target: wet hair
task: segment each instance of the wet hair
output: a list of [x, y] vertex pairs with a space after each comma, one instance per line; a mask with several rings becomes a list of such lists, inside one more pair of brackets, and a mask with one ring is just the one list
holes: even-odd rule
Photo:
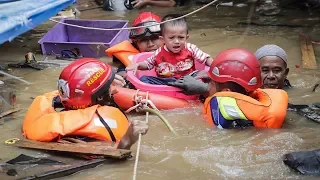
[[[180, 18], [180, 19], [164, 23], [160, 25], [161, 31], [161, 35], [163, 35], [166, 26], [186, 26], [187, 34], [188, 32], [188, 27], [187, 23], [186, 18]], [[183, 15], [180, 14], [169, 14], [167, 15], [162, 18], [162, 22], [168, 20], [180, 17], [181, 16]]]
[[225, 88], [232, 90], [230, 91], [240, 93], [246, 95], [248, 95], [249, 94], [247, 90], [246, 92], [246, 89], [240, 85], [234, 82], [226, 82], [224, 83], [217, 83], [218, 85], [218, 90], [221, 91], [224, 89], [227, 89]]

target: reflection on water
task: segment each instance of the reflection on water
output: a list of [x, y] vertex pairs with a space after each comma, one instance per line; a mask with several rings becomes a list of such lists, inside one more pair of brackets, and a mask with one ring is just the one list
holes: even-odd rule
[[[147, 135], [143, 137], [138, 169], [138, 179], [189, 179], [299, 179], [303, 178], [285, 166], [282, 162], [282, 155], [288, 152], [320, 148], [320, 142], [319, 125], [289, 111], [284, 129], [276, 130], [269, 129], [225, 130], [210, 129], [205, 123], [201, 114], [201, 106], [187, 109], [164, 111], [162, 112], [179, 134], [179, 137], [174, 137], [156, 116], [150, 116], [150, 129]], [[300, 45], [298, 38], [298, 32], [312, 33], [315, 40], [320, 39], [315, 29], [298, 29], [254, 26], [246, 27], [236, 26], [237, 22], [245, 20], [247, 16], [248, 8], [242, 9], [220, 8], [211, 7], [188, 18], [190, 30], [190, 42], [195, 44], [204, 51], [214, 56], [221, 51], [233, 47], [241, 47], [249, 49], [253, 52], [262, 45], [270, 43], [276, 44], [284, 48], [288, 55], [290, 72], [289, 79], [295, 88], [289, 91], [290, 102], [298, 104], [320, 102], [320, 94], [311, 92], [313, 85], [320, 80], [320, 74], [318, 70], [310, 71], [305, 70], [295, 67], [301, 63]], [[21, 126], [24, 115], [33, 97], [55, 89], [57, 80], [62, 68], [51, 68], [40, 71], [24, 69], [14, 71], [15, 75], [34, 83], [29, 86], [13, 80], [7, 80], [5, 88], [15, 89], [17, 93], [17, 102], [24, 110], [12, 116], [8, 117], [6, 122], [0, 126], [1, 135], [0, 139], [1, 143], [10, 138], [21, 136]], [[133, 172], [134, 158], [125, 162], [119, 163], [106, 164], [93, 169], [84, 171], [64, 179], [131, 179]], [[140, 11], [117, 12], [106, 12], [99, 9], [82, 13], [82, 19], [127, 19], [131, 21]], [[6, 146], [0, 143], [1, 160], [8, 160], [22, 153], [30, 155], [39, 155], [39, 151], [24, 150]], [[10, 45], [5, 44], [0, 49], [3, 57], [10, 59], [23, 57], [25, 52], [18, 49], [13, 50]], [[168, 13], [178, 12], [189, 12], [191, 8], [185, 7], [175, 8], [150, 9], [162, 16]], [[140, 115], [129, 115], [130, 119], [144, 120], [146, 116]], [[315, 53], [319, 55], [319, 47], [315, 47]], [[110, 63], [110, 58], [102, 58]], [[131, 149], [136, 152], [136, 145]], [[247, 30], [245, 35], [243, 30]]]

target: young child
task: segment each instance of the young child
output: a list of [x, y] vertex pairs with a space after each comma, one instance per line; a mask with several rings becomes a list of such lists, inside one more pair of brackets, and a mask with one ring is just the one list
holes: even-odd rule
[[[139, 79], [143, 82], [151, 84], [166, 85], [170, 82], [174, 82], [181, 77], [186, 75], [190, 75], [194, 76], [198, 73], [195, 68], [195, 61], [206, 64], [206, 65], [210, 66], [213, 60], [210, 56], [202, 51], [193, 44], [187, 43], [187, 39], [189, 38], [188, 29], [187, 23], [185, 17], [180, 19], [161, 24], [161, 34], [160, 39], [164, 42], [164, 46], [156, 50], [152, 56], [146, 60], [142, 62], [134, 64], [128, 67], [127, 66], [127, 70], [150, 70], [155, 67], [156, 72], [158, 77], [148, 76], [143, 76]], [[172, 14], [164, 17], [162, 20], [163, 21], [179, 17], [180, 15]]]

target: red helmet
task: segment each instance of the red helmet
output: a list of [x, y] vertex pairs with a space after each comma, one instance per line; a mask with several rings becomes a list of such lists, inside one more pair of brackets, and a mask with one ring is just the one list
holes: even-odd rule
[[[144, 26], [149, 26], [149, 27], [134, 29], [133, 28], [130, 32], [130, 36], [128, 36], [132, 39], [135, 39], [148, 36], [157, 35], [157, 36], [159, 35], [161, 30], [160, 27], [159, 23], [161, 22], [161, 18], [158, 16], [150, 12], [142, 12], [144, 13], [140, 13], [136, 19], [134, 20], [132, 25], [133, 27]], [[154, 25], [155, 26], [150, 26], [150, 25]]]
[[97, 104], [97, 98], [109, 92], [109, 88], [114, 78], [114, 74], [110, 66], [96, 59], [90, 58], [83, 58], [73, 62], [64, 68], [60, 75], [58, 83], [58, 89], [62, 103], [66, 109], [82, 109]]
[[253, 54], [247, 50], [243, 49], [237, 49], [229, 49], [224, 51], [217, 55], [217, 56], [211, 65], [210, 69], [208, 73], [211, 79], [217, 82], [222, 83], [231, 81], [237, 83], [249, 91], [253, 91], [262, 86], [261, 74], [260, 65], [254, 54]]

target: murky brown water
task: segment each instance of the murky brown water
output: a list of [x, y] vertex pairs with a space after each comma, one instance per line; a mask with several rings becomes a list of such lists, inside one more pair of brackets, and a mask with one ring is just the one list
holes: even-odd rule
[[[268, 129], [262, 130], [253, 129], [241, 130], [217, 130], [209, 128], [205, 123], [201, 114], [201, 106], [189, 109], [164, 111], [163, 114], [180, 135], [179, 137], [174, 137], [157, 117], [150, 116], [150, 129], [147, 135], [143, 137], [137, 179], [242, 179], [301, 179], [305, 178], [292, 171], [282, 163], [282, 155], [288, 152], [320, 148], [320, 125], [297, 115], [293, 112], [289, 112], [283, 128], [279, 130]], [[242, 9], [222, 8], [216, 9], [212, 7], [189, 17], [190, 31], [190, 42], [196, 44], [204, 51], [214, 56], [219, 52], [228, 48], [237, 47], [246, 48], [254, 52], [257, 48], [265, 44], [274, 43], [284, 48], [288, 54], [290, 71], [289, 79], [295, 88], [289, 91], [290, 102], [298, 104], [310, 104], [314, 102], [320, 102], [319, 90], [311, 93], [311, 89], [320, 79], [320, 70], [304, 70], [295, 66], [300, 64], [301, 60], [300, 43], [298, 37], [298, 32], [310, 33], [314, 40], [320, 41], [320, 35], [317, 28], [301, 28], [297, 29], [276, 27], [238, 26], [237, 21], [244, 21], [247, 17], [249, 8]], [[18, 106], [25, 109], [14, 115], [5, 118], [5, 123], [0, 126], [0, 142], [3, 142], [9, 138], [21, 136], [21, 127], [24, 115], [33, 97], [55, 89], [57, 81], [61, 68], [52, 68], [41, 71], [26, 69], [13, 70], [13, 74], [20, 76], [34, 84], [26, 85], [14, 80], [5, 80], [5, 85], [1, 87], [3, 92], [14, 88], [18, 93], [17, 98]], [[134, 160], [129, 160], [123, 163], [106, 164], [99, 167], [81, 172], [62, 179], [132, 179]], [[35, 40], [28, 40], [21, 43], [5, 44], [0, 46], [1, 55], [0, 59], [2, 64], [9, 62], [16, 62], [24, 59], [24, 53], [38, 47]], [[82, 19], [127, 19], [131, 21], [138, 13], [137, 11], [119, 12], [105, 12], [101, 10], [84, 11], [81, 16]], [[24, 150], [6, 146], [0, 143], [0, 157], [4, 162], [22, 153], [30, 155], [42, 155], [46, 153], [36, 151]], [[180, 8], [148, 9], [162, 16], [168, 13], [178, 12], [190, 12], [189, 7]], [[129, 116], [130, 119], [144, 120], [146, 116]], [[315, 46], [315, 53], [320, 58], [320, 46]], [[136, 153], [136, 145], [131, 149]], [[24, 44], [30, 44], [26, 47], [20, 47]], [[110, 61], [109, 57], [103, 59]], [[37, 56], [39, 60], [42, 56]]]

